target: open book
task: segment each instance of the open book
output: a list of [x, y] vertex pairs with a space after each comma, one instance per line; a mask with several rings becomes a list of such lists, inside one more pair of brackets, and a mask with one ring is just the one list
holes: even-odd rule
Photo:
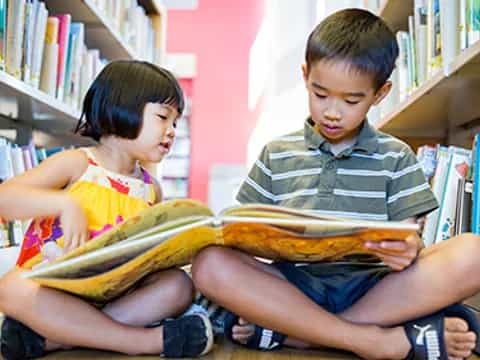
[[232, 207], [215, 216], [204, 204], [191, 200], [175, 200], [158, 204], [145, 210], [61, 257], [25, 272], [24, 276], [46, 286], [66, 291], [94, 301], [103, 302], [115, 298], [149, 273], [167, 268], [189, 264], [196, 253], [209, 245], [226, 246], [239, 249], [252, 255], [273, 260], [286, 260], [298, 262], [336, 260], [347, 255], [369, 253], [364, 247], [365, 241], [402, 240], [418, 230], [418, 225], [410, 223], [349, 220], [315, 215], [311, 212], [280, 207], [255, 204]]

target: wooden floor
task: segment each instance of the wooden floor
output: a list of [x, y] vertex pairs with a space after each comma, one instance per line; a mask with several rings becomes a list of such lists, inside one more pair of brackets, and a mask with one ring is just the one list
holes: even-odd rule
[[[213, 351], [200, 359], [205, 360], [296, 360], [310, 360], [314, 359], [323, 360], [329, 360], [338, 359], [342, 360], [353, 359], [360, 359], [353, 354], [336, 351], [305, 351], [290, 349], [283, 349], [279, 351], [271, 352], [266, 352], [252, 351], [226, 342], [221, 344], [216, 345]], [[64, 360], [68, 359], [83, 360], [96, 360], [103, 359], [114, 360], [137, 359], [145, 360], [152, 359], [159, 359], [159, 356], [146, 356], [132, 357], [106, 352], [83, 350], [57, 352], [41, 358], [45, 360]], [[472, 356], [470, 360], [480, 360], [479, 356]]]

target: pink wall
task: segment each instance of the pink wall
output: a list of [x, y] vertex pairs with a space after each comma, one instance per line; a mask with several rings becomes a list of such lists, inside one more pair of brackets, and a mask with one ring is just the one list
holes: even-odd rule
[[248, 96], [249, 52], [261, 24], [264, 13], [264, 0], [246, 0], [236, 1], [214, 0], [199, 0], [199, 6], [195, 11], [169, 10], [167, 28], [167, 51], [195, 53], [197, 57], [197, 76], [187, 87], [192, 96], [190, 188], [190, 197], [207, 202], [208, 174], [212, 163], [245, 163], [246, 159], [248, 139], [255, 125], [260, 109], [248, 111]]

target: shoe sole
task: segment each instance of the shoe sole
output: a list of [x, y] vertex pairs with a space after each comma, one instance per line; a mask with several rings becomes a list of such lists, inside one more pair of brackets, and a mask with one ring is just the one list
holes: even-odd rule
[[195, 315], [200, 317], [202, 320], [205, 326], [206, 330], [205, 330], [207, 338], [207, 343], [205, 348], [201, 354], [199, 355], [202, 356], [210, 352], [212, 348], [214, 343], [214, 339], [213, 328], [210, 320], [209, 317], [202, 313], [195, 313]]

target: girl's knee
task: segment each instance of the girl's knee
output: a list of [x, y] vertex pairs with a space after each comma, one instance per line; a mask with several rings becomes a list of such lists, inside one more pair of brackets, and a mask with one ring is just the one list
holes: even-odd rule
[[25, 292], [21, 288], [23, 283], [27, 281], [20, 276], [21, 272], [17, 270], [13, 270], [0, 277], [0, 312], [7, 312], [8, 306], [16, 302], [14, 297], [19, 296]]

